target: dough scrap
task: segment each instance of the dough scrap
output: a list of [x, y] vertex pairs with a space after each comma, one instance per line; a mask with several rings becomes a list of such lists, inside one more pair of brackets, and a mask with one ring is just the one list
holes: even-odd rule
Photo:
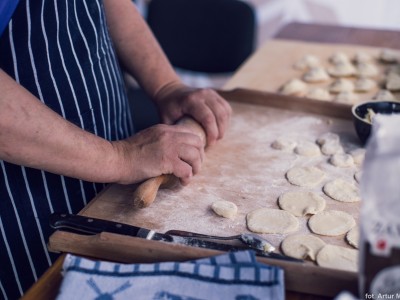
[[339, 135], [336, 134], [331, 132], [327, 132], [318, 137], [317, 141], [316, 139], [317, 144], [322, 145], [328, 142], [339, 142], [340, 140]]
[[357, 72], [356, 68], [349, 62], [347, 63], [339, 63], [334, 65], [329, 68], [328, 69], [329, 76], [330, 75], [334, 77], [347, 77], [355, 75]]
[[350, 59], [349, 59], [348, 55], [343, 52], [334, 52], [329, 59], [330, 62], [335, 65], [339, 64], [350, 63]]
[[359, 80], [358, 78], [354, 84], [354, 90], [357, 92], [367, 92], [371, 91], [376, 88], [377, 85], [375, 81], [371, 79], [364, 77], [360, 77]]
[[356, 95], [352, 92], [342, 92], [338, 94], [337, 95], [334, 99], [335, 102], [346, 103], [353, 103], [358, 100], [358, 96]]
[[283, 234], [293, 232], [298, 229], [299, 225], [298, 219], [288, 212], [276, 209], [262, 208], [253, 211], [247, 214], [246, 218], [247, 222], [247, 226], [250, 231], [257, 233], [276, 233]]
[[280, 93], [284, 95], [303, 96], [305, 95], [307, 88], [307, 84], [304, 82], [298, 79], [291, 79], [280, 88]]
[[315, 143], [307, 141], [302, 141], [295, 147], [294, 152], [300, 155], [310, 157], [316, 156], [320, 155], [320, 150], [318, 146]]
[[238, 209], [236, 205], [232, 202], [224, 200], [221, 200], [213, 202], [211, 207], [214, 212], [218, 215], [222, 217], [232, 219], [236, 216]]
[[394, 73], [389, 73], [389, 76], [388, 74], [386, 84], [385, 86], [387, 90], [392, 91], [400, 91], [400, 74]]
[[359, 247], [359, 226], [354, 226], [346, 235], [346, 241], [352, 246], [358, 249]]
[[285, 137], [278, 137], [271, 145], [271, 147], [275, 149], [284, 151], [289, 152], [293, 151], [297, 144], [295, 141]]
[[331, 96], [327, 90], [323, 88], [315, 88], [308, 92], [308, 93], [306, 97], [314, 99], [322, 100], [326, 101], [331, 99]]
[[380, 101], [391, 101], [395, 100], [395, 98], [393, 94], [390, 91], [383, 89], [379, 91], [373, 96], [373, 100]]
[[319, 169], [315, 167], [295, 167], [291, 169], [286, 173], [287, 180], [288, 180], [291, 184], [303, 187], [313, 187], [318, 184], [324, 179], [325, 175], [325, 173]]
[[355, 185], [345, 181], [342, 179], [336, 179], [334, 180], [329, 182], [324, 185], [323, 190], [325, 194], [335, 200], [342, 202], [359, 202], [360, 198], [358, 189]]
[[324, 199], [318, 195], [312, 192], [303, 192], [287, 192], [281, 195], [278, 200], [279, 207], [284, 210], [289, 212], [298, 217], [304, 216], [308, 214], [315, 214], [320, 212], [325, 209], [326, 203]]
[[358, 76], [365, 77], [376, 77], [378, 74], [379, 76], [379, 71], [376, 65], [375, 65], [371, 63], [358, 63], [356, 66], [357, 74]]
[[303, 80], [310, 83], [316, 83], [328, 81], [330, 78], [327, 72], [321, 67], [316, 67], [309, 69], [303, 76]]
[[379, 57], [382, 62], [389, 63], [393, 63], [400, 62], [400, 52], [392, 49], [391, 49], [386, 48], [381, 50], [380, 55]]
[[341, 211], [333, 210], [328, 211], [323, 211], [315, 215], [311, 216], [308, 222], [308, 225], [312, 232], [320, 235], [329, 236], [337, 236], [342, 235], [346, 233], [356, 225], [354, 218], [349, 214], [345, 212]]
[[355, 180], [359, 183], [361, 182], [362, 175], [362, 171], [357, 171], [354, 175]]
[[344, 153], [336, 153], [329, 160], [331, 164], [337, 167], [341, 167], [343, 168], [350, 167], [354, 165], [354, 161], [352, 156], [348, 154]]
[[318, 253], [316, 259], [318, 265], [323, 267], [341, 270], [353, 272], [358, 272], [358, 251], [354, 249], [351, 249], [334, 245], [325, 245]]
[[330, 85], [329, 90], [332, 93], [351, 92], [354, 90], [354, 85], [352, 81], [347, 79], [346, 79], [341, 78], [336, 80]]
[[328, 141], [321, 146], [321, 152], [325, 155], [332, 155], [343, 152], [343, 149], [340, 143], [335, 141]]
[[319, 58], [313, 55], [309, 54], [308, 54], [304, 56], [294, 64], [294, 68], [303, 71], [305, 71], [309, 69], [314, 67], [318, 67], [320, 64]]
[[362, 51], [358, 52], [354, 55], [354, 62], [357, 63], [371, 63], [373, 60], [373, 56], [365, 52], [360, 52]]
[[315, 261], [317, 253], [327, 244], [319, 238], [313, 235], [309, 234], [299, 234], [297, 235], [292, 235], [288, 236], [283, 240], [281, 244], [281, 248], [284, 254], [291, 257], [299, 259], [305, 259], [309, 258], [314, 261]]
[[365, 157], [366, 150], [362, 148], [357, 148], [359, 149], [352, 150], [350, 153], [350, 154], [353, 158], [355, 164], [358, 165], [362, 165], [363, 162]]

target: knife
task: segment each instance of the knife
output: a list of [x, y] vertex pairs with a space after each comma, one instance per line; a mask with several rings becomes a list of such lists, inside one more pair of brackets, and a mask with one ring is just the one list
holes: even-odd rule
[[50, 226], [55, 229], [60, 230], [64, 230], [93, 235], [103, 232], [107, 232], [141, 238], [151, 240], [180, 244], [189, 246], [223, 251], [228, 252], [233, 251], [248, 250], [250, 249], [255, 251], [257, 255], [272, 258], [299, 262], [303, 261], [275, 253], [268, 253], [258, 250], [256, 250], [244, 245], [243, 247], [213, 242], [198, 238], [175, 236], [156, 232], [148, 229], [127, 224], [78, 215], [62, 213], [54, 213], [50, 215]]

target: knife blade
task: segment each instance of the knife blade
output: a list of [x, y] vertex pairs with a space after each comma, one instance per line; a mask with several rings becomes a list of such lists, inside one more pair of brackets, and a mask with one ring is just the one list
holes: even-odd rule
[[233, 251], [248, 250], [250, 249], [255, 251], [257, 255], [272, 258], [299, 262], [303, 261], [275, 253], [267, 253], [255, 250], [245, 245], [243, 247], [213, 242], [197, 238], [176, 236], [160, 233], [144, 228], [122, 223], [111, 221], [78, 215], [63, 213], [54, 213], [50, 215], [50, 226], [57, 230], [64, 230], [93, 235], [103, 232], [113, 233], [135, 237], [151, 240], [173, 243], [195, 247], [204, 248], [228, 252]]

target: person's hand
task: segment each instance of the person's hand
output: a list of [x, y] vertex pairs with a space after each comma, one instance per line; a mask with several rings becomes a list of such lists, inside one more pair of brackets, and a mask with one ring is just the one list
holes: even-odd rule
[[173, 124], [179, 119], [186, 115], [190, 116], [203, 126], [207, 136], [207, 145], [211, 145], [223, 137], [228, 126], [232, 110], [228, 102], [212, 89], [195, 89], [179, 83], [171, 83], [162, 88], [156, 95], [155, 99], [162, 121], [167, 124]]
[[173, 174], [178, 177], [183, 185], [188, 184], [193, 175], [197, 174], [200, 170], [204, 155], [204, 146], [199, 136], [193, 134], [190, 130], [181, 126], [157, 125], [146, 129], [127, 139], [119, 141], [112, 142], [117, 154], [117, 162], [115, 165], [115, 172], [118, 173], [117, 182], [123, 184], [135, 183], [153, 177], [163, 174]]

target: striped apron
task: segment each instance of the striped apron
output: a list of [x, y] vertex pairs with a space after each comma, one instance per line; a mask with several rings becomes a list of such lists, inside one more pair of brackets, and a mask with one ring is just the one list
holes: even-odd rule
[[[0, 67], [41, 101], [64, 118], [84, 129], [108, 140], [116, 140], [125, 138], [134, 133], [122, 76], [107, 30], [102, 0], [21, 0], [11, 20], [0, 38]], [[48, 217], [53, 211], [76, 213], [103, 188], [104, 184], [96, 184], [8, 163], [0, 160], [0, 298], [15, 299], [20, 297], [54, 261], [55, 255], [48, 252], [46, 244], [52, 231], [48, 224]]]

